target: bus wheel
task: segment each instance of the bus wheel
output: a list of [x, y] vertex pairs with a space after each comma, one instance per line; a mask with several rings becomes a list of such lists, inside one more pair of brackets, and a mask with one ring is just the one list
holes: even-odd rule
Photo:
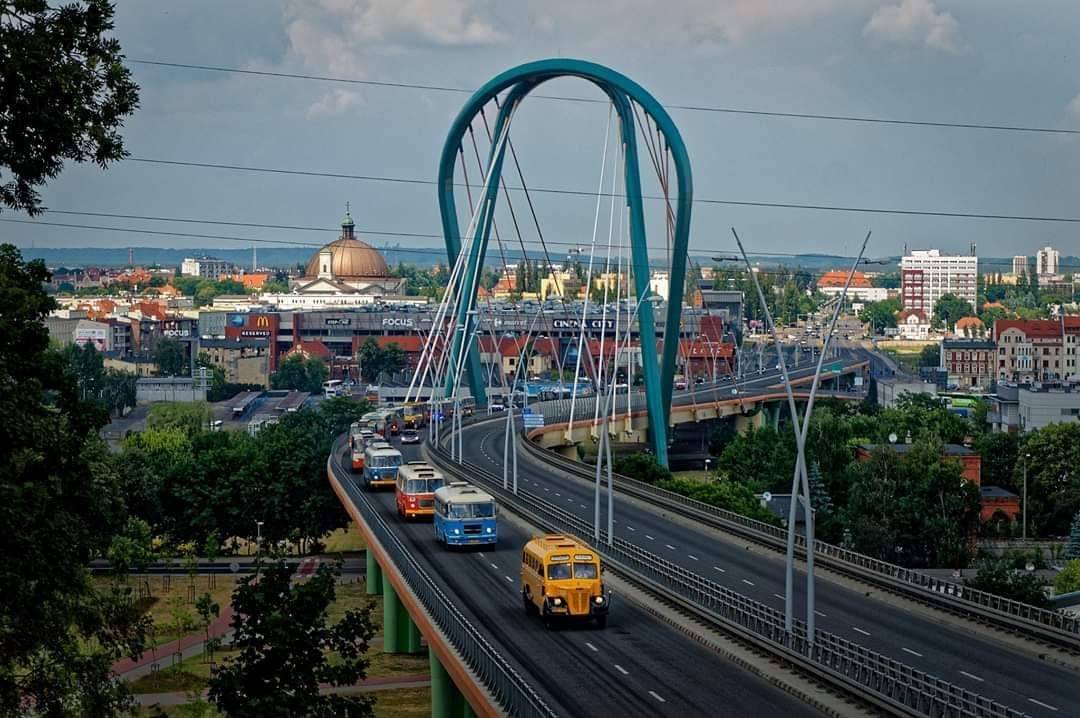
[[526, 615], [533, 615], [536, 611], [536, 607], [528, 593], [522, 592], [523, 605]]
[[596, 616], [595, 622], [596, 620], [596, 627], [599, 629], [605, 629], [607, 625], [607, 621], [608, 617], [607, 615]]

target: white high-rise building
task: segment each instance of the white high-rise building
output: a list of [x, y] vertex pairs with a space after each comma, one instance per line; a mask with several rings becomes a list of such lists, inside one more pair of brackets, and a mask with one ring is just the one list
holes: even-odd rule
[[932, 317], [935, 303], [945, 294], [952, 294], [975, 305], [977, 296], [978, 257], [973, 255], [942, 255], [938, 249], [925, 250], [915, 250], [901, 259], [901, 289], [902, 305], [905, 310], [920, 311], [928, 318]]
[[1042, 275], [1056, 275], [1059, 270], [1059, 265], [1060, 255], [1057, 250], [1049, 246], [1039, 249], [1036, 255], [1036, 262], [1037, 274]]
[[231, 270], [231, 264], [224, 260], [204, 256], [196, 258], [185, 258], [182, 263], [181, 268], [181, 274], [184, 275], [217, 280], [224, 274], [228, 274]]
[[1028, 270], [1028, 257], [1025, 255], [1015, 255], [1012, 259], [1012, 274], [1018, 276], [1022, 274], [1027, 274]]

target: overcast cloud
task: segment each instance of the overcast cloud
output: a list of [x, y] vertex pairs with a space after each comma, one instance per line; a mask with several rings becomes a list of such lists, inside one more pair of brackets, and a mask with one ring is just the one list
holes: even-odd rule
[[[1080, 26], [1080, 3], [1062, 0], [1026, 4], [997, 0], [617, 0], [607, 2], [476, 0], [190, 0], [178, 3], [119, 0], [116, 33], [130, 58], [473, 89], [511, 65], [547, 57], [579, 57], [609, 65], [636, 80], [664, 103], [766, 110], [1080, 129], [1080, 75], [1076, 28]], [[698, 198], [1027, 215], [1079, 216], [1080, 137], [860, 124], [671, 110], [689, 146]], [[466, 95], [132, 65], [143, 90], [142, 107], [124, 132], [132, 156], [433, 180], [445, 132]], [[351, 200], [359, 232], [439, 232], [436, 198], [431, 186], [170, 167], [126, 162], [102, 172], [92, 167], [70, 168], [43, 193], [51, 209], [332, 227]], [[1051, 243], [1066, 253], [1080, 254], [1080, 226], [1064, 224], [929, 218], [698, 204], [694, 209], [692, 245], [712, 251], [728, 250], [731, 224], [758, 251], [852, 252], [867, 229], [875, 230], [871, 254], [897, 254], [906, 245], [960, 251], [977, 242], [980, 254], [1009, 255]], [[513, 135], [530, 186], [596, 191], [608, 112], [605, 105], [529, 99], [515, 120]], [[40, 246], [166, 245], [162, 238], [0, 223], [3, 239]], [[547, 195], [535, 197], [546, 237], [589, 244], [595, 201]], [[310, 242], [327, 237], [311, 233], [111, 220], [112, 225]], [[543, 93], [598, 97], [598, 91], [580, 82], [556, 81]], [[651, 245], [663, 251], [662, 225], [653, 216]], [[169, 239], [166, 246], [215, 246], [209, 241]], [[53, 215], [54, 221], [107, 223]], [[413, 245], [435, 247], [439, 240], [423, 239]]]

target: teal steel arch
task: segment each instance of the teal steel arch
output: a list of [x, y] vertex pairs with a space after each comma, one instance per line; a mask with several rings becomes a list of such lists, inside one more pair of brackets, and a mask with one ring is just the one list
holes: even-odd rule
[[[666, 319], [668, 341], [664, 343], [662, 361], [658, 355], [652, 306], [645, 306], [638, 314], [647, 409], [650, 420], [650, 439], [657, 459], [667, 466], [668, 425], [673, 380], [675, 374], [693, 190], [689, 159], [683, 139], [668, 113], [650, 93], [629, 78], [605, 66], [576, 59], [550, 59], [520, 65], [496, 76], [472, 95], [453, 122], [443, 147], [439, 168], [438, 185], [440, 211], [449, 263], [453, 266], [462, 248], [454, 191], [454, 174], [458, 151], [467, 130], [484, 106], [508, 89], [493, 129], [493, 137], [498, 138], [522, 99], [546, 81], [560, 77], [577, 77], [592, 82], [610, 98], [621, 124], [624, 147], [624, 182], [628, 208], [635, 291], [639, 299], [649, 291], [650, 270], [645, 229], [634, 114], [631, 101], [636, 102], [658, 127], [672, 156], [676, 172], [675, 228], [672, 245], [669, 296]], [[466, 301], [459, 303], [448, 366], [454, 368], [463, 342], [467, 342], [465, 368], [471, 392], [480, 404], [485, 401], [486, 395], [476, 342], [473, 336], [475, 317], [466, 312], [473, 305], [487, 246], [498, 195], [498, 181], [488, 182], [462, 277]], [[488, 160], [494, 178], [500, 178], [506, 145], [494, 141]], [[447, 394], [453, 394], [454, 372], [447, 371]]]

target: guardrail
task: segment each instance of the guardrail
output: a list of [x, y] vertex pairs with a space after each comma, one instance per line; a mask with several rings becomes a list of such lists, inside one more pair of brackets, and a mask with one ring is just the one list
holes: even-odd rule
[[[606, 543], [606, 531], [601, 532], [601, 544], [594, 547], [617, 570], [689, 601], [715, 623], [762, 648], [776, 657], [795, 664], [815, 677], [892, 713], [934, 716], [970, 716], [976, 718], [1017, 718], [1025, 714], [827, 632], [816, 630], [814, 643], [807, 640], [806, 625], [799, 620], [790, 634], [784, 629], [784, 614], [700, 576], [618, 537], [611, 546]], [[501, 479], [475, 465], [455, 463], [442, 446], [431, 448], [444, 471], [463, 479], [484, 484], [500, 501], [547, 530], [572, 533], [583, 537], [592, 535], [593, 527], [588, 522], [526, 491], [516, 495], [502, 489]]]
[[[557, 715], [524, 679], [483, 636], [480, 632], [462, 613], [412, 555], [405, 543], [400, 539], [362, 491], [347, 492], [387, 556], [391, 559], [410, 589], [449, 642], [460, 654], [465, 662], [510, 716], [535, 716], [549, 718]], [[341, 447], [335, 444], [335, 455]]]
[[[814, 541], [815, 559], [828, 568], [850, 574], [888, 589], [915, 596], [953, 610], [976, 614], [979, 619], [990, 621], [1010, 630], [1034, 633], [1041, 639], [1072, 650], [1080, 650], [1080, 619], [1056, 611], [1044, 609], [934, 577], [822, 541]], [[681, 510], [687, 517], [702, 519], [714, 527], [729, 531], [779, 550], [786, 549], [787, 530], [671, 492], [623, 475], [613, 474], [617, 488], [628, 495], [675, 510]], [[594, 477], [592, 471], [580, 463], [543, 448], [522, 436], [522, 442], [527, 452], [544, 462], [591, 481]], [[796, 535], [796, 550], [800, 556], [805, 556], [805, 536]]]

